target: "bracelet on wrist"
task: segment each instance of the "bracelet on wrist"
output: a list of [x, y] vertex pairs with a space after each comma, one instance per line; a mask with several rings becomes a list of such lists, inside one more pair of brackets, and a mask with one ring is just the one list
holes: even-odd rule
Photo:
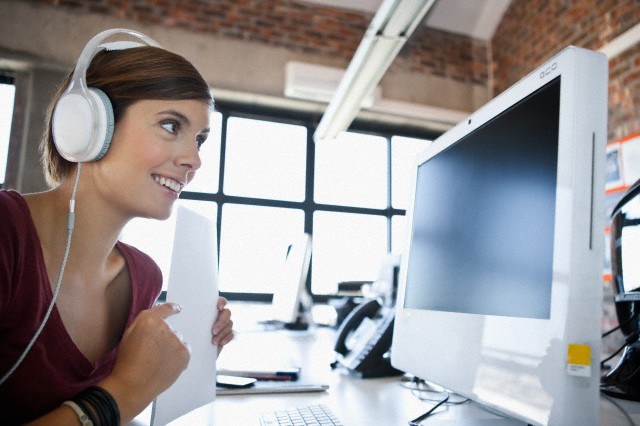
[[71, 400], [63, 402], [63, 404], [73, 409], [77, 416], [82, 426], [120, 426], [120, 415], [119, 408], [114, 398], [103, 388], [96, 386], [90, 386]]
[[94, 426], [94, 423], [82, 408], [74, 401], [68, 400], [69, 401], [64, 401], [62, 405], [70, 407], [74, 411], [77, 416], [79, 421], [82, 426]]

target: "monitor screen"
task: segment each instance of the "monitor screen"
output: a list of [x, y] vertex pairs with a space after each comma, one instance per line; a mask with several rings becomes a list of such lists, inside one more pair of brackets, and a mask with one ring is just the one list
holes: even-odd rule
[[391, 357], [393, 366], [528, 424], [598, 425], [600, 340], [605, 214], [604, 196], [608, 74], [608, 61], [605, 55], [570, 46], [441, 136], [417, 157], [413, 170], [413, 199], [407, 212], [410, 229], [401, 265]]
[[414, 211], [412, 249], [409, 254], [406, 289], [404, 304], [407, 308], [535, 318], [549, 318], [550, 313], [557, 157], [558, 147], [558, 119], [561, 80], [557, 78], [490, 121], [459, 140], [438, 155], [421, 164], [418, 168]]

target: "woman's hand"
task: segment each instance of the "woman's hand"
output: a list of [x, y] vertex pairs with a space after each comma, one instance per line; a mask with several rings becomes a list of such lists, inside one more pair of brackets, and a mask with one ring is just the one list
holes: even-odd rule
[[231, 319], [231, 311], [226, 307], [227, 301], [224, 297], [220, 297], [217, 304], [218, 316], [216, 321], [213, 325], [211, 330], [212, 332], [212, 343], [218, 347], [218, 353], [222, 350], [223, 346], [230, 342], [234, 338], [233, 326], [233, 322]]
[[180, 312], [180, 307], [173, 303], [165, 303], [141, 312], [126, 331], [123, 336], [117, 360], [112, 372], [105, 380], [98, 384], [112, 394], [118, 404], [123, 423], [132, 419], [150, 404], [154, 398], [169, 387], [187, 367], [190, 357], [190, 349], [163, 319]]

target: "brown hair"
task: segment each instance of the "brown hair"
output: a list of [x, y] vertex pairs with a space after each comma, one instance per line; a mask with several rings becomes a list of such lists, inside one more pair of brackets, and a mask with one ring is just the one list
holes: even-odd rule
[[[113, 107], [115, 125], [119, 122], [129, 106], [140, 100], [200, 100], [213, 107], [213, 100], [209, 87], [201, 75], [190, 62], [181, 56], [160, 48], [144, 46], [122, 50], [101, 51], [94, 57], [87, 71], [87, 86], [101, 89], [109, 98]], [[58, 89], [54, 96], [47, 113], [45, 133], [40, 145], [43, 166], [47, 181], [51, 187], [55, 186], [68, 177], [73, 169], [74, 163], [63, 158], [56, 149], [52, 134], [52, 115], [57, 102], [67, 89], [71, 79], [70, 73]]]

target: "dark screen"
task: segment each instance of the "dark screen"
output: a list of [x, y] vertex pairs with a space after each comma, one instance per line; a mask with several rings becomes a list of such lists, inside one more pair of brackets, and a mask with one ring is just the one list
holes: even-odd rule
[[404, 306], [408, 308], [491, 315], [547, 319], [550, 315], [558, 145], [560, 83], [559, 77], [419, 166], [418, 171]]

